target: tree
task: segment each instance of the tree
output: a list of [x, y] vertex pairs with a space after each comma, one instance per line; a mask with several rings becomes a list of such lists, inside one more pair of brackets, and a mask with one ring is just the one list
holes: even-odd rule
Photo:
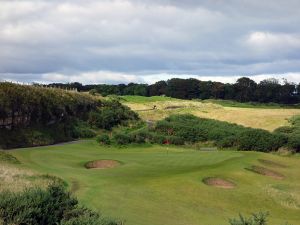
[[236, 94], [236, 100], [240, 101], [241, 102], [246, 102], [253, 101], [255, 100], [254, 96], [256, 89], [257, 85], [255, 81], [251, 80], [252, 79], [245, 77], [241, 77], [243, 78], [238, 79], [234, 86]]

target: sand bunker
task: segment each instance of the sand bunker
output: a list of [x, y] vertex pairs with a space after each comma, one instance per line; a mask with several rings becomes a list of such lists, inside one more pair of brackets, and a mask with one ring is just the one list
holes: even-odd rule
[[260, 163], [265, 165], [268, 166], [279, 168], [286, 168], [287, 166], [270, 160], [260, 159], [258, 159], [258, 160]]
[[277, 172], [263, 167], [257, 166], [252, 166], [249, 168], [245, 168], [248, 170], [258, 174], [271, 177], [277, 179], [283, 179], [284, 177], [285, 176]]
[[236, 186], [233, 182], [223, 179], [215, 177], [209, 177], [204, 179], [203, 178], [203, 183], [207, 184], [205, 185], [213, 186], [221, 188], [230, 189], [235, 187]]
[[113, 168], [119, 166], [121, 163], [117, 161], [113, 160], [97, 160], [95, 161], [91, 161], [86, 163], [85, 166], [88, 169], [102, 169]]

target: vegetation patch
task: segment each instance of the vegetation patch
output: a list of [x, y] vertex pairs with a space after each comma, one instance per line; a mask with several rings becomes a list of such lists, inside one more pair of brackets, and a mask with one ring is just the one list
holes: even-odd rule
[[269, 160], [263, 159], [258, 159], [258, 161], [266, 166], [269, 166], [279, 168], [287, 168], [287, 166], [280, 163]]
[[235, 187], [237, 187], [235, 186], [237, 185], [232, 182], [221, 178], [215, 177], [208, 177], [203, 179], [203, 183], [210, 186], [213, 186], [226, 189], [231, 189]]
[[122, 164], [118, 161], [114, 160], [94, 160], [96, 161], [91, 161], [86, 163], [85, 166], [85, 168], [90, 169], [103, 169], [114, 168], [119, 166]]
[[184, 106], [180, 105], [182, 106], [176, 105], [178, 106], [172, 105], [174, 106], [168, 106], [163, 109], [165, 109], [169, 110], [176, 109], [184, 108]]
[[3, 151], [0, 151], [0, 160], [1, 162], [5, 162], [13, 164], [20, 164], [20, 162], [17, 158], [10, 154]]
[[284, 175], [281, 174], [281, 173], [268, 169], [264, 167], [258, 166], [257, 166], [254, 165], [249, 168], [245, 168], [245, 169], [261, 175], [267, 176], [277, 179], [282, 180], [280, 179], [284, 179]]

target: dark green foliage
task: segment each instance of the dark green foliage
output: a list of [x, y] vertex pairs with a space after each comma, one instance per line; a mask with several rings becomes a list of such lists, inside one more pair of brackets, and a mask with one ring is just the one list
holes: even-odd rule
[[149, 139], [150, 143], [155, 144], [153, 143], [160, 144], [164, 144], [166, 140], [166, 139], [165, 135], [159, 134], [160, 133], [156, 133], [152, 132], [154, 133], [149, 133]]
[[238, 137], [238, 148], [241, 150], [254, 150], [258, 151], [267, 152], [274, 150], [276, 150], [283, 146], [287, 141], [287, 138], [283, 135], [277, 134], [273, 134], [267, 131], [256, 129], [252, 129], [242, 132]]
[[47, 86], [62, 87], [70, 89], [75, 88], [80, 91], [88, 91], [92, 90], [93, 94], [95, 90], [103, 96], [112, 95], [130, 95], [153, 96], [157, 96], [164, 95], [182, 99], [218, 99], [233, 100], [241, 102], [250, 102], [271, 103], [271, 102], [283, 104], [294, 104], [300, 102], [300, 84], [297, 84], [286, 81], [282, 84], [278, 80], [273, 78], [264, 80], [258, 83], [246, 77], [241, 77], [235, 84], [207, 81], [202, 81], [194, 79], [184, 79], [174, 78], [167, 81], [160, 81], [151, 85], [130, 83], [127, 85], [123, 84], [115, 85], [98, 84], [100, 85], [82, 85], [78, 83], [64, 84], [51, 84]]
[[0, 194], [0, 218], [3, 220], [4, 224], [14, 224], [39, 225], [43, 224], [48, 225], [55, 225], [62, 220], [65, 211], [68, 211], [74, 208], [78, 204], [77, 200], [70, 196], [70, 194], [65, 192], [63, 188], [58, 186], [50, 186], [46, 191], [39, 189], [33, 189], [27, 190], [23, 193], [16, 193], [6, 192]]
[[112, 144], [111, 143], [111, 141], [109, 135], [108, 135], [104, 133], [100, 135], [98, 135], [96, 139], [98, 143], [108, 145]]
[[78, 207], [80, 208], [76, 208], [70, 211], [65, 213], [64, 216], [63, 220], [61, 221], [60, 225], [120, 225], [122, 224], [111, 220], [110, 220], [103, 218], [99, 214], [92, 211], [88, 209], [83, 207]]
[[113, 136], [113, 138], [114, 140], [117, 145], [125, 145], [129, 144], [133, 142], [133, 140], [131, 136], [131, 135], [128, 134], [124, 132], [119, 132], [117, 133]]
[[192, 115], [174, 115], [158, 122], [155, 128], [155, 132], [166, 136], [177, 137], [182, 139], [175, 144], [192, 143], [206, 141], [214, 141], [219, 147], [236, 147], [241, 150], [252, 150], [268, 152], [269, 151], [276, 150], [282, 146], [288, 141], [285, 135], [272, 133], [263, 130], [248, 128], [238, 125], [220, 121], [209, 119], [199, 118]]
[[230, 225], [267, 225], [267, 218], [269, 214], [268, 213], [261, 212], [257, 213], [251, 214], [253, 215], [248, 218], [243, 216], [240, 213], [239, 218], [230, 219], [229, 221]]
[[90, 113], [89, 118], [89, 124], [94, 127], [99, 128], [110, 130], [113, 126], [118, 125], [125, 121], [132, 120], [136, 120], [138, 119], [138, 115], [127, 107], [123, 105], [117, 101], [106, 101], [108, 102], [103, 102], [101, 106], [97, 110]]
[[[172, 144], [176, 145], [193, 144], [199, 142], [210, 141], [222, 148], [228, 148], [233, 147], [242, 150], [250, 151], [250, 150], [266, 152], [277, 150], [288, 142], [288, 138], [286, 135], [279, 133], [271, 133], [265, 130], [249, 128], [235, 124], [209, 119], [200, 118], [189, 114], [184, 115], [173, 115], [164, 119], [165, 120], [158, 121], [154, 128], [139, 128], [137, 131], [125, 130], [114, 135], [114, 139], [117, 144], [125, 145], [131, 143], [146, 143], [146, 142], [162, 144]], [[297, 146], [297, 139], [291, 139], [290, 143]]]
[[62, 186], [51, 186], [44, 190], [39, 188], [33, 189], [29, 189], [21, 193], [16, 193], [8, 192], [0, 193], [0, 220], [5, 225], [11, 224], [22, 225], [79, 225], [83, 224], [90, 225], [117, 225], [117, 222], [106, 220], [97, 213], [82, 207], [78, 207], [78, 201], [67, 192], [66, 192]]
[[[96, 132], [90, 127], [109, 129], [118, 124], [124, 123], [128, 120], [135, 120], [139, 117], [132, 110], [116, 101], [100, 101], [88, 94], [71, 91], [67, 91], [55, 88], [45, 88], [38, 86], [21, 85], [10, 83], [0, 83], [0, 148], [13, 148], [35, 146], [55, 144], [55, 143], [73, 140], [75, 138], [90, 138], [96, 136]], [[76, 86], [81, 87], [80, 85], [75, 83]]]
[[287, 126], [281, 127], [275, 130], [276, 133], [281, 133], [279, 134], [285, 135], [288, 140], [287, 143], [287, 147], [292, 150], [298, 152], [300, 152], [300, 116], [295, 116], [290, 119], [291, 126], [289, 127]]
[[291, 134], [288, 138], [288, 147], [298, 152], [300, 152], [300, 133], [296, 134]]
[[290, 134], [294, 132], [295, 129], [292, 127], [286, 126], [282, 126], [284, 127], [280, 127], [274, 130], [274, 133], [286, 134]]
[[216, 143], [218, 147], [224, 148], [228, 148], [232, 147], [237, 146], [238, 138], [235, 136], [227, 136], [229, 137], [225, 137], [222, 139], [217, 141]]
[[77, 120], [72, 123], [73, 127], [72, 131], [72, 135], [71, 136], [75, 138], [91, 138], [96, 136], [97, 135], [96, 132], [89, 127], [88, 123], [83, 121]]
[[184, 145], [184, 143], [185, 143], [183, 138], [176, 136], [169, 136], [165, 137], [165, 139], [169, 144], [178, 145]]

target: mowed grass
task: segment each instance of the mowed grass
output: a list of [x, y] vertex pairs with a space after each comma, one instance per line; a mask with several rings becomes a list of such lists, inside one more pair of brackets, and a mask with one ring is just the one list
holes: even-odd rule
[[[228, 218], [236, 217], [238, 213], [250, 213], [260, 211], [270, 211], [270, 224], [279, 225], [287, 221], [294, 225], [300, 224], [300, 187], [299, 156], [289, 157], [253, 152], [221, 151], [205, 152], [175, 147], [155, 146], [129, 146], [125, 148], [106, 147], [100, 146], [93, 140], [73, 144], [17, 150], [10, 152], [22, 162], [21, 166], [39, 173], [45, 173], [55, 175], [62, 178], [68, 182], [70, 190], [78, 197], [83, 204], [97, 210], [101, 211], [104, 215], [124, 220], [126, 225], [223, 225], [228, 224]], [[284, 179], [280, 180], [260, 175], [247, 170], [251, 165], [268, 166], [260, 164], [259, 159], [273, 160], [288, 167], [267, 167], [284, 175]], [[118, 160], [123, 163], [120, 167], [108, 169], [85, 169], [84, 164], [89, 161], [102, 159]], [[236, 187], [232, 189], [224, 189], [205, 185], [202, 180], [207, 177], [219, 177], [235, 183]]]
[[[262, 107], [254, 106], [250, 109], [250, 104], [230, 107], [220, 104], [216, 104], [221, 101], [213, 101], [211, 102], [207, 100], [203, 101], [186, 100], [172, 99], [173, 98], [159, 96], [155, 97], [125, 96], [125, 100], [123, 103], [139, 114], [142, 119], [147, 120], [160, 120], [172, 114], [179, 114], [190, 113], [200, 117], [220, 120], [238, 124], [248, 127], [259, 128], [271, 131], [281, 126], [289, 125], [288, 120], [292, 117], [300, 114], [300, 109], [284, 108], [276, 107], [273, 105], [268, 106], [263, 104]], [[156, 110], [151, 110], [155, 104]]]

